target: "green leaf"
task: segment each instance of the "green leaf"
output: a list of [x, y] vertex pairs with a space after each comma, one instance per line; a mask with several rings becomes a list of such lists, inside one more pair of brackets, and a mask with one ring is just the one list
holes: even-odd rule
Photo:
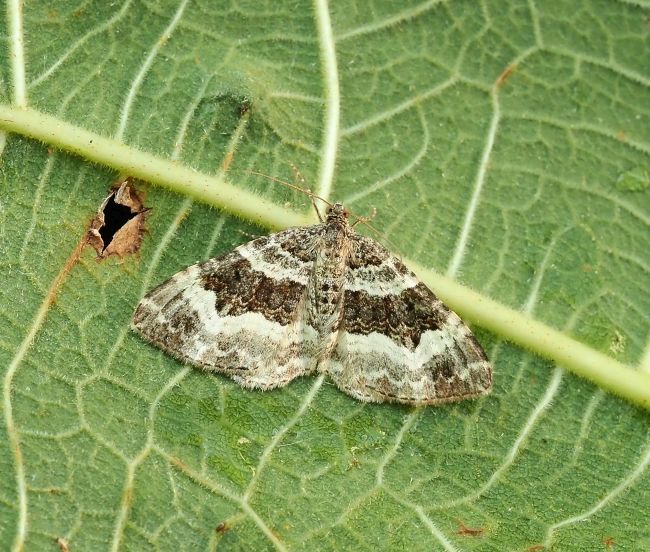
[[[0, 444], [0, 541], [15, 550], [54, 550], [64, 538], [71, 550], [292, 549], [535, 550], [649, 549], [650, 443], [648, 412], [605, 392], [609, 389], [642, 407], [649, 405], [650, 339], [650, 119], [647, 109], [650, 83], [650, 8], [639, 3], [547, 2], [300, 3], [128, 2], [6, 4], [0, 78], [2, 144], [0, 209], [2, 417]], [[483, 400], [423, 409], [357, 403], [322, 378], [304, 378], [274, 392], [245, 391], [228, 379], [187, 368], [139, 340], [128, 328], [134, 307], [145, 292], [186, 265], [223, 253], [261, 232], [314, 220], [309, 198], [250, 171], [294, 182], [294, 163], [311, 189], [364, 215], [378, 209], [373, 225], [440, 295], [471, 320], [495, 367], [495, 390]], [[145, 185], [148, 231], [139, 254], [98, 263], [83, 242], [88, 223], [121, 172], [168, 188]]]

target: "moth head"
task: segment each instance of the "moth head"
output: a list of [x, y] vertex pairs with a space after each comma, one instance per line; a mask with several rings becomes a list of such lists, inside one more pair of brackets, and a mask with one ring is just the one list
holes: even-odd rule
[[328, 209], [327, 216], [327, 222], [338, 221], [347, 221], [349, 213], [341, 203], [335, 203]]

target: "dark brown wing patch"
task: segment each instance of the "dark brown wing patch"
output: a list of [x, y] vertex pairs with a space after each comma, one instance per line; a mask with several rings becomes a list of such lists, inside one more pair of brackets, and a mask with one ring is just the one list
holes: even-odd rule
[[375, 296], [361, 290], [346, 290], [344, 297], [344, 321], [343, 326], [346, 331], [359, 335], [367, 335], [374, 331], [390, 337], [394, 341], [411, 350], [415, 350], [423, 333], [428, 330], [439, 330], [445, 323], [450, 311], [424, 284], [420, 283], [416, 287], [407, 289], [398, 295]]

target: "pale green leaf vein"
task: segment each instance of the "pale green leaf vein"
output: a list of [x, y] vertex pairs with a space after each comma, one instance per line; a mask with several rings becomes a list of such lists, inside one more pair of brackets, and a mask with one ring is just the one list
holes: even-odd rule
[[442, 0], [430, 0], [405, 9], [387, 18], [362, 25], [354, 28], [342, 33], [337, 34], [335, 38], [337, 42], [343, 41], [365, 35], [382, 31], [416, 18], [431, 10], [442, 2]]
[[325, 90], [326, 106], [323, 141], [317, 195], [326, 199], [330, 198], [334, 177], [339, 137], [340, 113], [340, 98], [339, 79], [334, 39], [327, 0], [315, 0], [315, 12], [322, 61]]
[[422, 135], [421, 145], [418, 150], [406, 164], [387, 176], [366, 187], [362, 188], [357, 192], [342, 199], [345, 205], [351, 205], [363, 198], [369, 195], [373, 194], [414, 171], [426, 156], [429, 150], [430, 144], [430, 135], [427, 123], [423, 112], [419, 104], [416, 108], [421, 123]]
[[243, 512], [254, 522], [278, 551], [283, 552], [287, 550], [284, 544], [248, 502], [227, 490], [203, 474], [196, 471], [176, 458], [171, 456], [164, 450], [154, 446], [153, 449], [178, 470], [211, 492], [219, 496], [222, 496], [240, 507]]
[[277, 229], [308, 224], [310, 220], [309, 215], [292, 212], [226, 181], [223, 177], [205, 174], [170, 160], [166, 160], [136, 149], [115, 140], [90, 132], [51, 116], [28, 108], [22, 109], [0, 104], [0, 128], [28, 136], [82, 156], [87, 159], [113, 168], [122, 173], [154, 183], [214, 206], [262, 225]]
[[524, 446], [533, 430], [541, 418], [545, 410], [550, 406], [562, 380], [563, 371], [557, 367], [553, 372], [551, 379], [542, 397], [538, 402], [516, 437], [508, 453], [501, 464], [494, 471], [485, 483], [477, 490], [465, 496], [442, 503], [436, 506], [442, 509], [449, 509], [465, 503], [472, 502], [482, 496], [496, 484], [502, 480], [505, 473], [513, 464], [522, 448]]
[[313, 401], [322, 386], [324, 379], [324, 373], [316, 378], [309, 391], [303, 399], [298, 409], [292, 418], [281, 428], [277, 431], [261, 455], [257, 466], [246, 490], [242, 498], [243, 502], [248, 502], [252, 495], [264, 469], [270, 458], [284, 437], [295, 425], [303, 416]]
[[496, 92], [491, 94], [492, 116], [486, 137], [485, 144], [481, 157], [471, 196], [452, 258], [446, 272], [447, 276], [451, 278], [455, 277], [462, 263], [467, 247], [468, 240], [486, 179], [489, 167], [491, 154], [493, 149], [500, 119], [500, 108]]
[[140, 67], [130, 87], [123, 105], [121, 111], [118, 127], [115, 133], [115, 137], [118, 141], [122, 140], [130, 115], [130, 111], [138, 91], [151, 67], [155, 58], [160, 50], [171, 37], [174, 31], [181, 19], [184, 11], [188, 3], [188, 0], [183, 0], [179, 5], [169, 24], [151, 48], [144, 61]]
[[634, 482], [642, 476], [650, 464], [650, 445], [646, 444], [645, 448], [641, 454], [638, 462], [630, 472], [623, 477], [617, 485], [613, 488], [601, 499], [590, 508], [576, 515], [553, 524], [548, 530], [545, 541], [545, 545], [550, 548], [555, 533], [563, 527], [585, 521], [608, 505], [634, 484]]
[[458, 77], [453, 76], [428, 90], [416, 95], [393, 107], [376, 114], [341, 130], [341, 137], [346, 137], [363, 132], [372, 127], [388, 121], [397, 115], [420, 105], [428, 99], [439, 96], [447, 89], [459, 82]]
[[9, 43], [11, 52], [10, 56], [12, 69], [13, 99], [14, 104], [19, 107], [25, 107], [27, 103], [25, 72], [25, 60], [24, 43], [23, 20], [23, 0], [8, 0], [6, 7], [6, 12], [9, 23]]
[[61, 54], [57, 60], [38, 76], [29, 83], [29, 89], [37, 86], [46, 80], [58, 70], [62, 65], [91, 39], [115, 27], [126, 14], [128, 9], [132, 5], [132, 0], [125, 0], [120, 8], [110, 19], [87, 32], [69, 45], [67, 49]]

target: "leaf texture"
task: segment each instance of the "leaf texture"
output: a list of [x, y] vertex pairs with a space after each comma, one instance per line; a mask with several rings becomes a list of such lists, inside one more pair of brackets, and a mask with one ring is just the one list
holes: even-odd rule
[[[288, 212], [310, 210], [308, 198], [249, 171], [297, 182], [292, 163], [312, 190], [365, 216], [377, 208], [374, 224], [393, 251], [449, 276], [622, 362], [650, 370], [650, 193], [645, 176], [650, 162], [650, 7], [642, 1], [465, 2], [136, 2], [8, 3], [2, 29], [0, 94], [3, 105], [35, 109], [128, 147], [222, 179]], [[540, 550], [649, 550], [650, 442], [648, 414], [477, 326], [473, 327], [495, 366], [495, 389], [488, 398], [443, 407], [418, 409], [357, 403], [320, 378], [303, 378], [280, 390], [263, 393], [187, 368], [139, 340], [128, 328], [133, 309], [145, 292], [185, 266], [228, 251], [266, 229], [183, 196], [145, 185], [148, 231], [139, 254], [97, 263], [92, 249], [81, 247], [88, 224], [119, 175], [115, 170], [16, 134], [4, 134], [0, 172], [0, 365], [3, 369], [0, 448], [0, 540], [14, 550], [55, 550], [57, 537], [66, 539], [71, 550]]]

